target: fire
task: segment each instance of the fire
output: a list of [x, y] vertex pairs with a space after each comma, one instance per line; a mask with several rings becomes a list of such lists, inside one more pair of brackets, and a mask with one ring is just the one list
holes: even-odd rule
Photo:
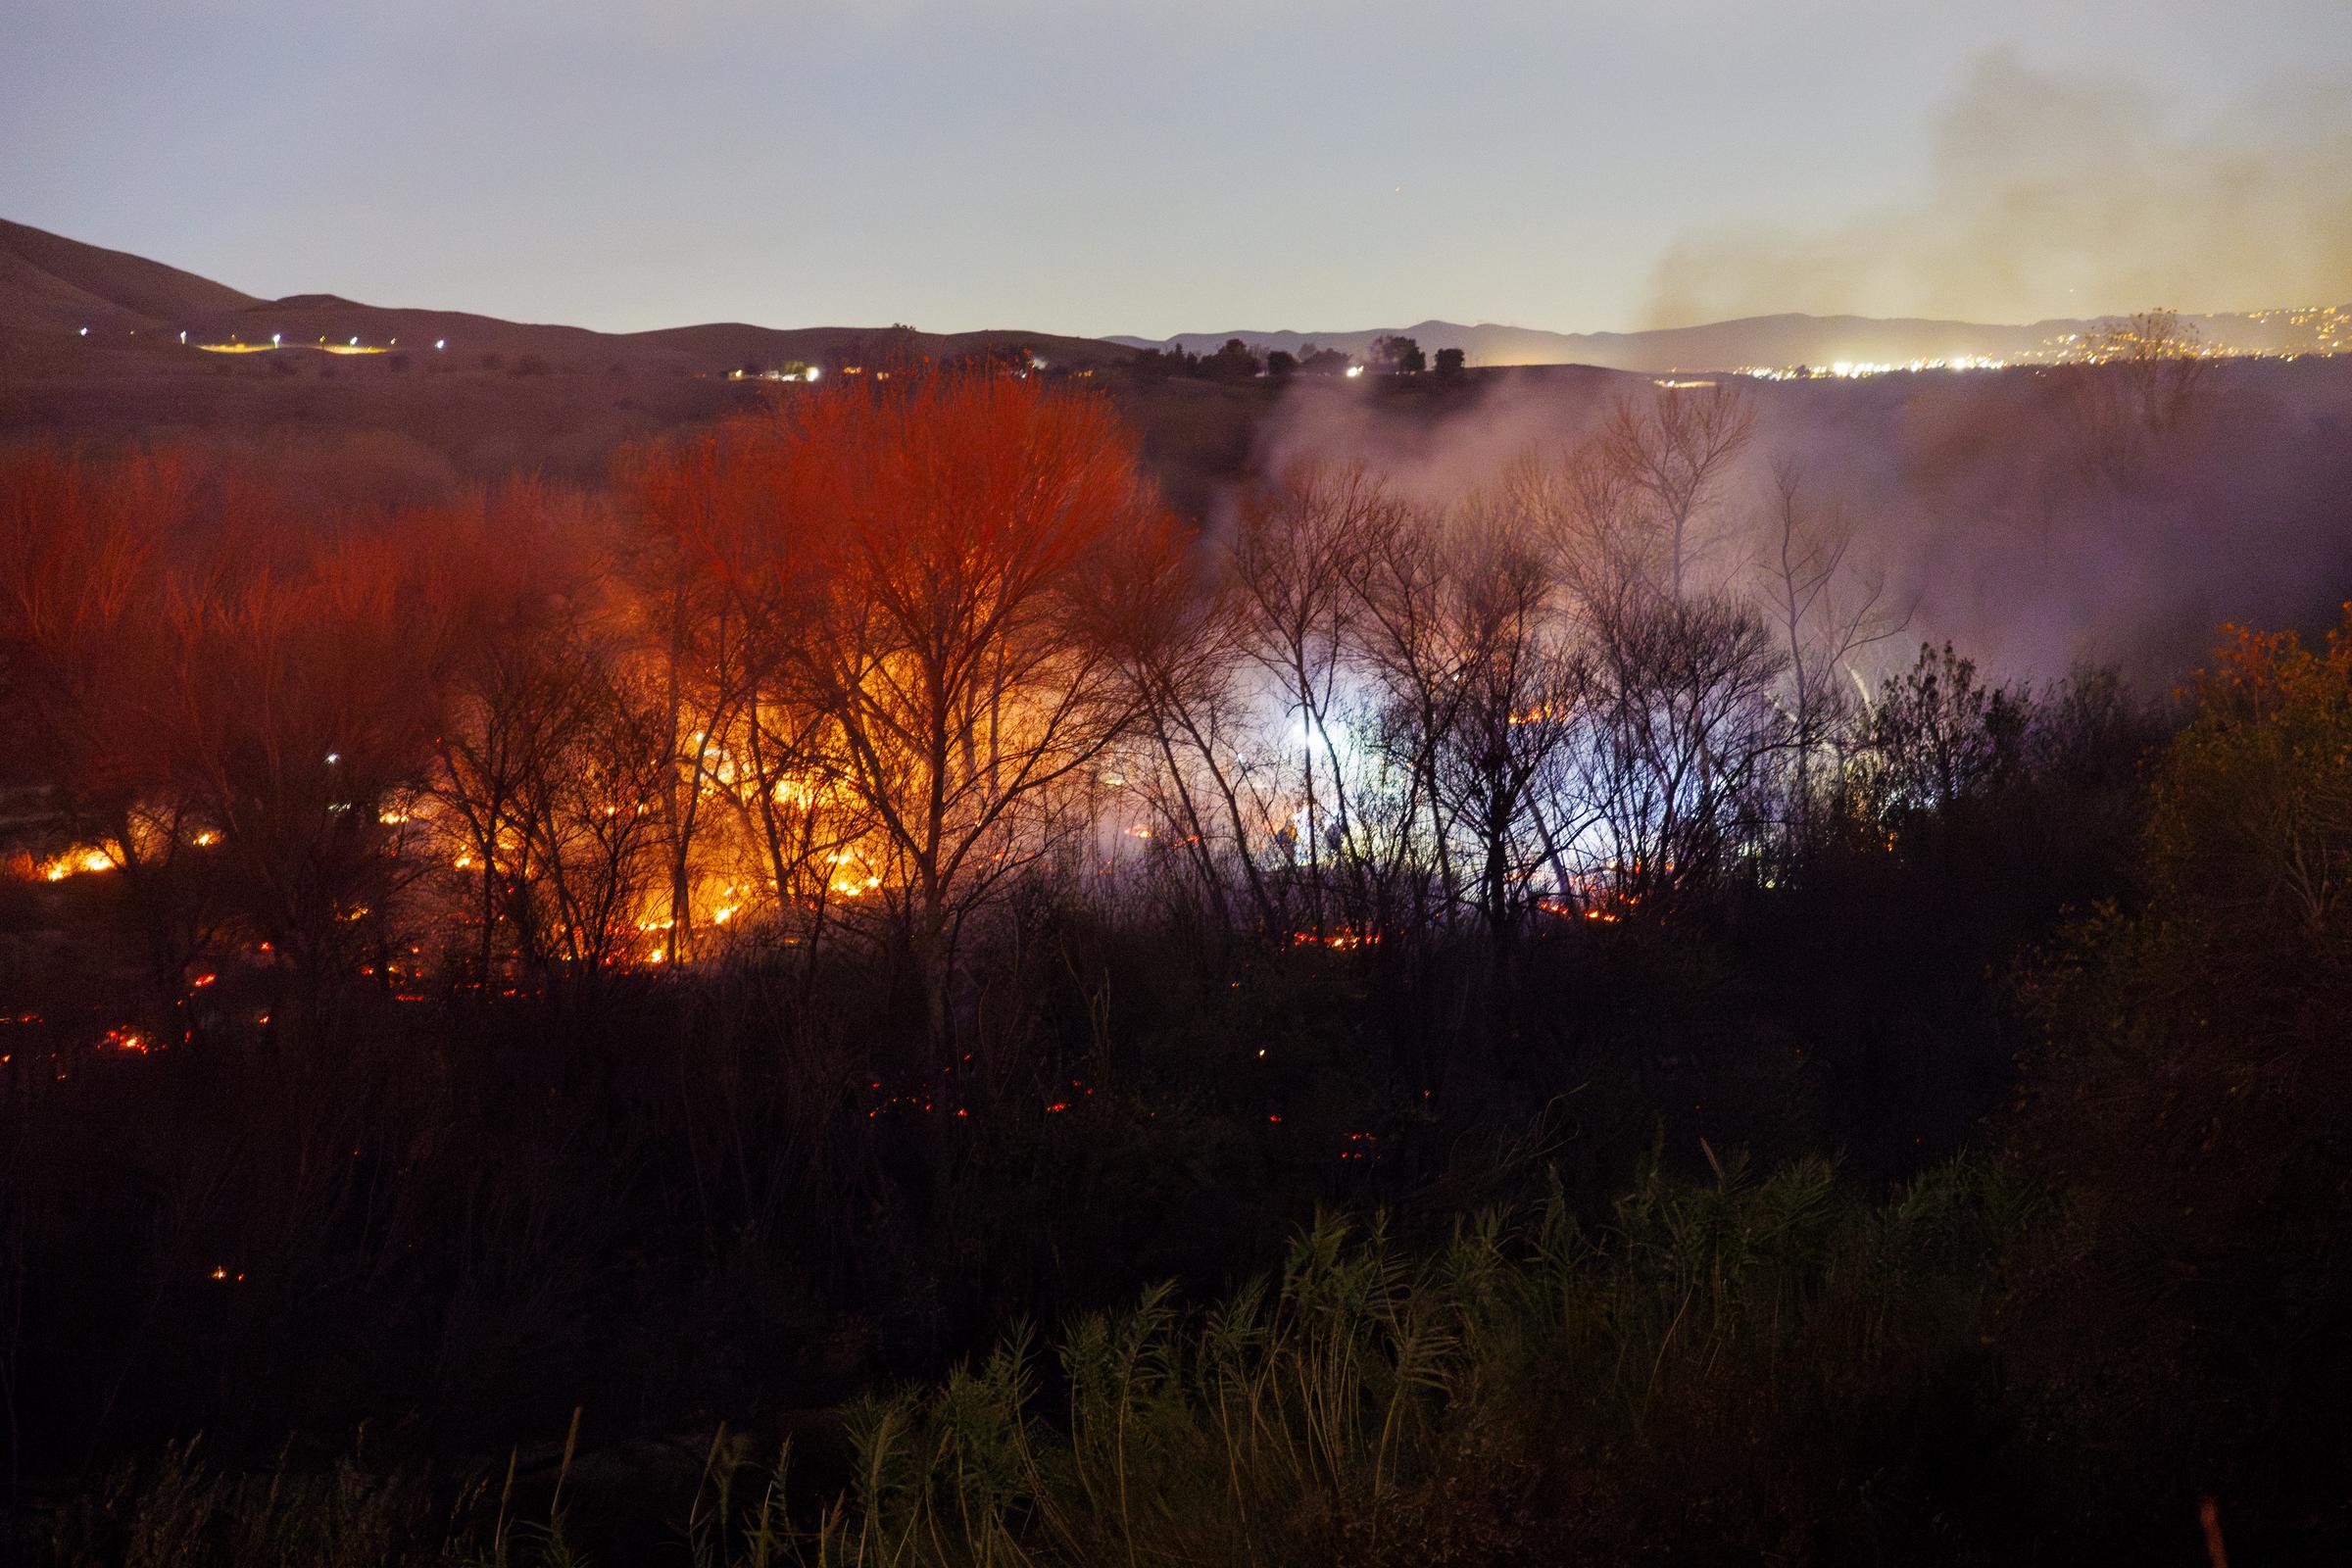
[[47, 882], [60, 882], [76, 875], [102, 873], [116, 869], [119, 862], [116, 852], [109, 847], [92, 846], [74, 849], [43, 862], [38, 869], [40, 877]]
[[882, 885], [882, 879], [877, 875], [858, 876], [859, 867], [856, 854], [838, 851], [827, 858], [829, 863], [835, 868], [827, 883], [827, 890], [838, 897], [857, 898], [873, 891]]
[[1640, 895], [1620, 892], [1606, 886], [1587, 885], [1582, 888], [1585, 901], [1581, 905], [1566, 898], [1546, 898], [1537, 900], [1535, 907], [1542, 912], [1558, 918], [1607, 924], [1621, 922], [1626, 911], [1641, 903]]

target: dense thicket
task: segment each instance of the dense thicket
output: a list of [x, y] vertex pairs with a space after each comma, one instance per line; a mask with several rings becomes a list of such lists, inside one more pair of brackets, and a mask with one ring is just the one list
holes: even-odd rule
[[[263, 476], [175, 458], [32, 454], [0, 472], [0, 640], [16, 835], [0, 956], [6, 1319], [0, 1372], [18, 1514], [65, 1560], [349, 1560], [678, 1544], [758, 1561], [765, 1529], [829, 1561], [1539, 1561], [1772, 1551], [1791, 1561], [1971, 1561], [2127, 1541], [2193, 1554], [2198, 1498], [2280, 1552], [2344, 1539], [2342, 1101], [2326, 1028], [2340, 1006], [2350, 654], [2248, 635], [2230, 647], [2178, 736], [2108, 677], [2002, 684], [1948, 647], [1889, 660], [1902, 617], [1847, 566], [1844, 528], [1789, 468], [1743, 501], [1754, 426], [1734, 394], [1667, 391], [1441, 509], [1406, 503], [1366, 471], [1303, 468], [1250, 489], [1211, 538], [1167, 515], [1105, 404], [1033, 378], [961, 370], [819, 392], [627, 461], [606, 499], [516, 483], [450, 508], [322, 515]], [[801, 1434], [781, 1492], [764, 1480], [783, 1433]]]

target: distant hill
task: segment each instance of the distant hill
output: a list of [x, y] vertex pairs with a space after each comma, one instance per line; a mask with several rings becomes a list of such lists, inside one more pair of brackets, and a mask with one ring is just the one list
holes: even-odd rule
[[1133, 358], [1133, 350], [1103, 341], [1013, 330], [941, 334], [903, 328], [773, 328], [741, 323], [713, 323], [634, 333], [607, 333], [572, 326], [510, 321], [469, 313], [373, 306], [327, 293], [304, 293], [267, 301], [169, 266], [0, 220], [0, 336], [24, 342], [88, 336], [98, 348], [127, 347], [142, 334], [156, 353], [187, 331], [191, 357], [153, 361], [150, 369], [202, 366], [209, 357], [191, 353], [204, 343], [317, 345], [323, 343], [421, 350], [440, 342], [460, 356], [535, 357], [554, 368], [606, 370], [616, 366], [708, 374], [747, 366], [772, 367], [796, 360], [833, 367], [862, 357], [880, 364], [971, 354], [1031, 355], [1064, 367], [1113, 364]]
[[[1161, 341], [1120, 335], [1109, 340], [1141, 349], [1176, 344], [1193, 353], [1210, 353], [1237, 337], [1262, 352], [1278, 349], [1296, 353], [1307, 342], [1361, 358], [1375, 338], [1396, 333], [1413, 338], [1425, 352], [1461, 347], [1470, 366], [1579, 364], [1632, 371], [1725, 370], [1748, 367], [1827, 366], [1841, 361], [1890, 364], [1974, 357], [2015, 362], [2058, 358], [2064, 338], [2095, 329], [2111, 318], [2052, 319], [2018, 326], [1930, 319], [1785, 314], [1668, 329], [1572, 334], [1490, 323], [1467, 325], [1435, 319], [1404, 326], [1329, 332], [1254, 331], [1187, 332]], [[2321, 349], [2352, 350], [2352, 306], [2188, 318], [2213, 341], [2246, 352], [2308, 352]]]
[[24, 225], [0, 220], [0, 330], [159, 327], [217, 317], [262, 304], [256, 298], [186, 271], [124, 253], [88, 245]]

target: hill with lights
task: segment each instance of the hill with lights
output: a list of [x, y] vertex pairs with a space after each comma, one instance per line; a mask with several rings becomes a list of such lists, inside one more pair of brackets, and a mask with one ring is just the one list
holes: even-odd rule
[[[1574, 364], [1646, 373], [1825, 368], [1837, 365], [1894, 367], [1966, 363], [2032, 364], [2063, 361], [2079, 341], [2117, 323], [2118, 318], [2053, 319], [2016, 325], [1927, 319], [1784, 314], [1657, 330], [1570, 334], [1490, 323], [1470, 325], [1433, 319], [1405, 326], [1325, 332], [1264, 331], [1185, 332], [1163, 340], [1120, 336], [1111, 340], [1141, 349], [1176, 347], [1202, 355], [1237, 337], [1259, 353], [1280, 350], [1296, 354], [1308, 344], [1363, 358], [1378, 337], [1410, 336], [1425, 353], [1460, 348], [1472, 368]], [[2183, 317], [2215, 351], [2234, 355], [2279, 356], [2352, 351], [2352, 305], [2296, 307], [2256, 312]]]
[[939, 334], [906, 328], [769, 327], [738, 322], [702, 324], [633, 333], [607, 333], [574, 326], [516, 322], [464, 312], [381, 307], [319, 292], [266, 300], [162, 264], [0, 220], [0, 338], [19, 371], [62, 369], [56, 350], [70, 346], [107, 357], [77, 362], [119, 375], [140, 368], [119, 357], [125, 351], [143, 353], [148, 369], [165, 373], [213, 368], [179, 350], [257, 354], [267, 349], [438, 352], [478, 361], [484, 354], [553, 372], [609, 372], [614, 368], [702, 375], [794, 362], [821, 365], [988, 356], [1036, 357], [1066, 366], [1111, 365], [1133, 357], [1132, 349], [1097, 340], [1014, 330]]

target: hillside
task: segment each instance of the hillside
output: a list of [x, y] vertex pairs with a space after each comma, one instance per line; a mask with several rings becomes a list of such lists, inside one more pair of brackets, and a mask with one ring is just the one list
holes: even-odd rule
[[357, 500], [421, 500], [519, 469], [585, 484], [601, 483], [621, 446], [695, 428], [761, 403], [762, 383], [731, 380], [730, 371], [806, 362], [834, 370], [984, 354], [1083, 370], [1132, 360], [1135, 351], [1107, 342], [1011, 330], [944, 334], [902, 328], [777, 328], [724, 321], [627, 334], [510, 320], [466, 312], [378, 306], [320, 291], [264, 300], [179, 270], [20, 224], [0, 222], [0, 440], [56, 440], [79, 444], [173, 441], [225, 452], [267, 451], [277, 467], [299, 466], [314, 493]]
[[262, 304], [253, 297], [198, 275], [132, 255], [93, 246], [24, 225], [0, 220], [0, 331], [77, 330], [84, 326], [112, 329], [160, 328], [222, 316]]
[[[158, 263], [85, 244], [23, 224], [0, 221], [0, 337], [13, 351], [4, 369], [43, 374], [213, 372], [220, 357], [201, 349], [258, 351], [265, 345], [372, 351], [409, 350], [514, 362], [528, 355], [544, 368], [604, 372], [624, 368], [692, 375], [799, 361], [834, 367], [865, 358], [880, 363], [981, 353], [1037, 357], [1065, 366], [1110, 365], [1132, 357], [1131, 349], [1102, 341], [1013, 330], [941, 334], [903, 328], [774, 328], [736, 322], [703, 324], [633, 333], [608, 333], [570, 325], [517, 322], [463, 312], [369, 305], [329, 293], [303, 293], [269, 301]], [[61, 362], [56, 351], [68, 346], [93, 354]], [[135, 366], [108, 352], [144, 350]]]

